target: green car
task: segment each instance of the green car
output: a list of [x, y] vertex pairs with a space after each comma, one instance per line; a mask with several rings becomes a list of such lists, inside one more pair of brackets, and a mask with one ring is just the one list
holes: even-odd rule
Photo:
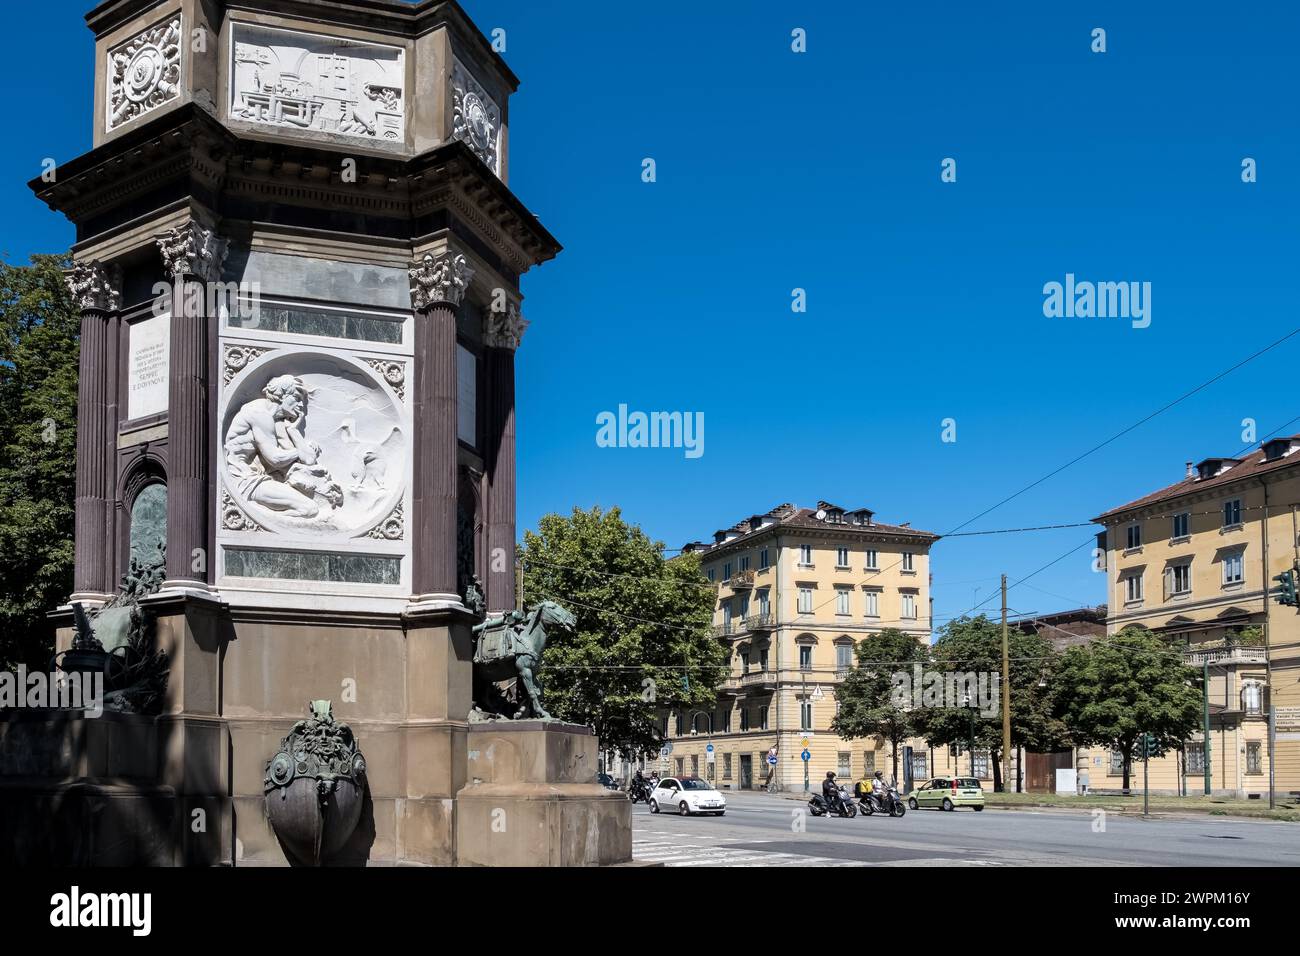
[[908, 796], [908, 805], [910, 809], [930, 808], [951, 811], [959, 807], [968, 806], [977, 811], [984, 810], [984, 798], [979, 779], [967, 777], [940, 777], [934, 778], [912, 791]]

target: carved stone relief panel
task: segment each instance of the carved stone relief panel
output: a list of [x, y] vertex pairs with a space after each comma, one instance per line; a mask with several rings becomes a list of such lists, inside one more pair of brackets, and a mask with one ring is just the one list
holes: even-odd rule
[[409, 453], [404, 414], [371, 369], [336, 354], [300, 351], [273, 354], [259, 360], [233, 379], [222, 416], [222, 483], [232, 505], [256, 526], [303, 541], [342, 541], [367, 535], [378, 526], [383, 539], [399, 539]]
[[177, 15], [146, 30], [108, 51], [106, 59], [107, 91], [106, 129], [110, 131], [125, 123], [147, 114], [179, 96], [181, 75], [181, 17]]
[[453, 57], [452, 81], [453, 93], [453, 138], [464, 141], [495, 174], [500, 176], [499, 144], [501, 124], [501, 111], [498, 105], [459, 60]]
[[404, 140], [405, 88], [404, 49], [359, 41], [239, 23], [233, 29], [229, 109], [231, 118], [291, 129], [311, 130], [398, 143]]

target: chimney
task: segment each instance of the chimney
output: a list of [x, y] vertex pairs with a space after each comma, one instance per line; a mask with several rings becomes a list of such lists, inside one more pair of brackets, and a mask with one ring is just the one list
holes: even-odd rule
[[1186, 463], [1186, 469], [1185, 478], [1191, 478], [1195, 477], [1195, 472], [1193, 462], [1189, 460]]

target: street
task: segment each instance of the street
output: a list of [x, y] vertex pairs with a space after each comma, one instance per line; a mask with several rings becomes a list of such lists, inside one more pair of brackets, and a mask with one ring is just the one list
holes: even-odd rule
[[1095, 820], [1092, 814], [1061, 810], [909, 811], [903, 818], [867, 817], [812, 817], [801, 802], [763, 794], [728, 793], [725, 817], [681, 817], [669, 813], [652, 814], [644, 803], [633, 806], [634, 860], [673, 866], [932, 866], [941, 865], [986, 866], [1052, 865], [1057, 866], [1300, 866], [1300, 825], [1222, 817], [1137, 819], [1114, 814]]

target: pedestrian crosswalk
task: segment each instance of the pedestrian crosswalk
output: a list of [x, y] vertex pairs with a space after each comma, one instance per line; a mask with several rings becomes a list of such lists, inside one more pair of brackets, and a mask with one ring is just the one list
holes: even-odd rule
[[633, 839], [633, 859], [639, 862], [656, 863], [672, 867], [711, 866], [725, 867], [866, 866], [864, 862], [781, 852], [769, 852], [761, 849], [763, 841], [751, 841], [743, 848], [686, 843], [674, 840], [657, 840]]

